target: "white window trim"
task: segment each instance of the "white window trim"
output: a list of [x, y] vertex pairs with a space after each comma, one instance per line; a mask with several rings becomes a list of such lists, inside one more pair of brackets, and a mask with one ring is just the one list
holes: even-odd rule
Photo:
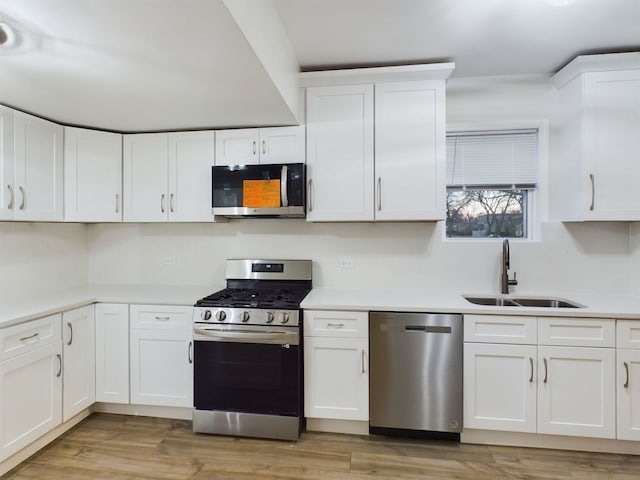
[[[537, 188], [528, 192], [528, 223], [527, 227], [530, 234], [527, 238], [509, 238], [509, 242], [541, 242], [541, 224], [549, 220], [549, 120], [525, 119], [505, 122], [471, 123], [456, 123], [447, 125], [447, 134], [451, 133], [475, 131], [488, 131], [534, 129], [538, 129], [538, 149], [539, 175]], [[502, 242], [503, 238], [450, 238], [446, 236], [446, 220], [443, 220], [441, 229], [444, 242]]]

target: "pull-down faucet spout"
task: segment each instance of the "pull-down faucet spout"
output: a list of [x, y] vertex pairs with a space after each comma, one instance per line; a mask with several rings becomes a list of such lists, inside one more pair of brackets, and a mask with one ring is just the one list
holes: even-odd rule
[[501, 294], [509, 294], [509, 286], [514, 286], [518, 284], [516, 277], [516, 272], [514, 272], [513, 279], [509, 278], [510, 259], [509, 242], [507, 238], [503, 239], [502, 254], [502, 264], [501, 287]]

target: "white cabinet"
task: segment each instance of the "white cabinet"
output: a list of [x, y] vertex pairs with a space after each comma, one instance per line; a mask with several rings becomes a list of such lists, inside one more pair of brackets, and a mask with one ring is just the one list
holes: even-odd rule
[[304, 347], [305, 417], [314, 418], [369, 421], [369, 397], [368, 382], [369, 378], [368, 345], [368, 313], [363, 312], [304, 311]]
[[193, 350], [192, 317], [193, 309], [189, 307], [179, 307], [144, 305], [130, 305], [131, 328], [130, 341], [131, 367], [130, 371], [131, 385], [131, 404], [185, 407], [193, 407]]
[[78, 413], [92, 405], [95, 401], [95, 327], [94, 306], [91, 305], [65, 312], [62, 314], [63, 332], [63, 421], [67, 421]]
[[29, 444], [62, 422], [62, 350], [60, 324], [62, 317], [58, 314], [0, 330], [3, 347], [0, 364], [0, 460], [3, 460]]
[[122, 220], [122, 134], [70, 127], [64, 127], [64, 164], [65, 220], [76, 222], [118, 222]]
[[129, 404], [129, 306], [125, 304], [110, 304], [100, 303], [95, 305], [95, 337], [96, 347], [95, 364], [96, 368], [95, 393], [96, 401], [103, 402]]
[[374, 136], [373, 85], [349, 85], [343, 86], [312, 87], [307, 89], [307, 221], [373, 221], [374, 167]]
[[308, 87], [307, 92], [307, 109], [308, 221], [358, 221], [439, 220], [445, 217], [445, 80], [430, 80], [351, 85]]
[[215, 136], [213, 130], [200, 132], [182, 132], [124, 135], [123, 169], [124, 221], [135, 222], [194, 222], [213, 221], [211, 210], [211, 168], [214, 164], [215, 146]]
[[617, 439], [640, 441], [640, 320], [617, 320], [617, 365], [616, 369], [617, 399]]
[[2, 190], [0, 206], [0, 218], [11, 220], [36, 221], [63, 221], [63, 127], [37, 117], [3, 107], [0, 111], [1, 128], [0, 161], [0, 175], [2, 179]]
[[635, 193], [640, 182], [640, 165], [637, 161], [637, 153], [640, 148], [640, 61], [638, 55], [614, 55], [580, 56], [557, 74], [555, 80], [560, 89], [559, 121], [556, 129], [558, 133], [558, 154], [563, 160], [554, 174], [562, 178], [562, 185], [558, 185], [559, 204], [562, 209], [563, 220], [573, 221], [628, 220], [640, 220], [640, 201]]
[[446, 138], [445, 99], [445, 83], [443, 79], [375, 84], [375, 217], [376, 221], [391, 220], [441, 220], [445, 218], [445, 171], [446, 163], [445, 142]]
[[215, 164], [218, 166], [235, 165], [239, 164], [243, 165], [281, 163], [305, 163], [305, 128], [301, 126], [293, 126], [291, 127], [277, 127], [254, 129], [245, 129], [223, 130], [216, 131], [216, 157]]

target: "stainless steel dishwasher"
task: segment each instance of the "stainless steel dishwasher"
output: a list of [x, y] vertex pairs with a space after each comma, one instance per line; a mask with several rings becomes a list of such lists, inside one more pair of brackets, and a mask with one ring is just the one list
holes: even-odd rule
[[463, 368], [463, 338], [462, 315], [452, 314], [370, 312], [370, 434], [426, 436], [459, 441], [462, 428], [463, 402], [462, 396], [463, 390], [462, 374]]

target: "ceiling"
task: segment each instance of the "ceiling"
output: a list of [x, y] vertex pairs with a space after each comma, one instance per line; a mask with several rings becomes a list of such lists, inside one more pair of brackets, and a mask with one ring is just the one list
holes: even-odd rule
[[172, 0], [0, 0], [0, 19], [17, 27], [21, 42], [12, 49], [0, 48], [0, 103], [69, 124], [127, 132], [295, 124], [298, 112], [297, 71], [444, 61], [457, 63], [453, 77], [553, 73], [578, 54], [640, 50], [640, 0]]

